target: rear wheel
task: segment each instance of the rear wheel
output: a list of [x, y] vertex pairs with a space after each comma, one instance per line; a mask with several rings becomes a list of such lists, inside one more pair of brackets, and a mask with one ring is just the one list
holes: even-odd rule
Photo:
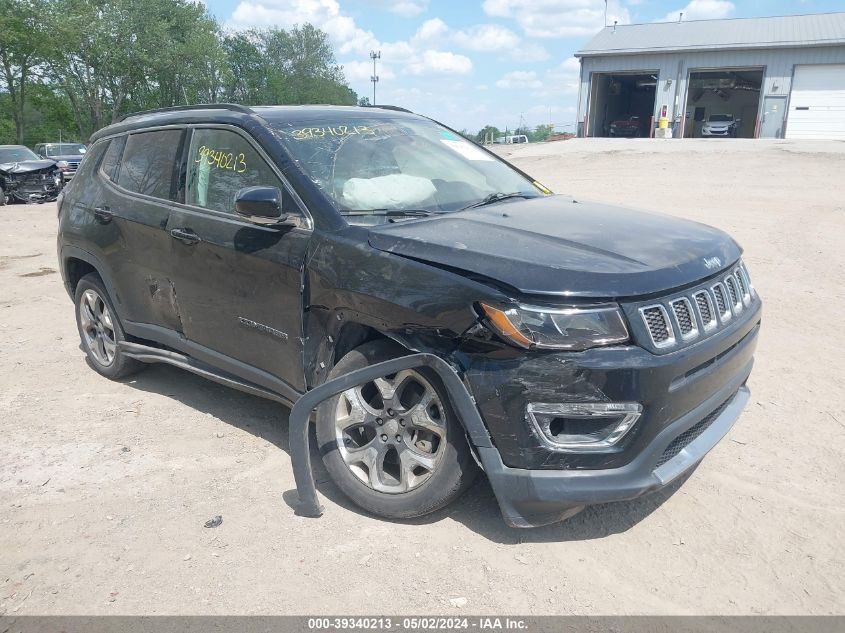
[[119, 343], [125, 340], [125, 334], [106, 290], [99, 276], [93, 272], [82, 278], [77, 285], [75, 296], [77, 323], [82, 346], [87, 355], [91, 365], [98, 373], [111, 379], [119, 379], [136, 372], [144, 366], [141, 362], [126, 356], [119, 347]]
[[[470, 484], [477, 471], [461, 425], [451, 407], [446, 393], [435, 373], [420, 368], [400, 372], [351, 389], [323, 403], [317, 410], [317, 436], [325, 465], [335, 483], [357, 505], [377, 515], [389, 518], [409, 518], [428, 514], [450, 503]], [[379, 362], [407, 354], [406, 350], [389, 341], [375, 341], [363, 345], [344, 356], [329, 374], [329, 379]]]

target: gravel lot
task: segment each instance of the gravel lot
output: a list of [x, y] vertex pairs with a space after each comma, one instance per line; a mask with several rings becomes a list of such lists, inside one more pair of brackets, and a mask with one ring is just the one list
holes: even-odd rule
[[[287, 449], [287, 409], [164, 366], [154, 366], [125, 383], [108, 382], [88, 368], [79, 346], [72, 307], [56, 271], [54, 205], [0, 207], [0, 495], [0, 614], [362, 614], [480, 613], [583, 614], [844, 614], [845, 545], [845, 327], [845, 200], [845, 142], [590, 140], [502, 148], [498, 150], [555, 191], [680, 215], [721, 227], [741, 241], [753, 279], [766, 303], [750, 405], [730, 434], [680, 487], [632, 502], [592, 508], [566, 523], [530, 531], [511, 530], [502, 523], [491, 490], [482, 478], [458, 503], [426, 520], [394, 524], [357, 513], [318, 471], [326, 513], [319, 521], [296, 517], [282, 499], [294, 486]], [[207, 530], [202, 524], [220, 513], [222, 526]], [[462, 608], [449, 601], [465, 597]]]

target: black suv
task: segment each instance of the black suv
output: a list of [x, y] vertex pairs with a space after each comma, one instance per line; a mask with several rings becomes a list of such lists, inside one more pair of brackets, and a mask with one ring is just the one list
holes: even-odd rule
[[315, 430], [324, 462], [336, 485], [361, 507], [383, 517], [406, 518], [431, 512], [458, 497], [480, 466], [487, 472], [508, 524], [525, 527], [558, 521], [588, 504], [632, 498], [663, 486], [691, 469], [729, 430], [748, 399], [747, 388], [762, 310], [735, 242], [723, 232], [693, 222], [554, 195], [525, 173], [438, 123], [397, 108], [308, 106], [253, 107], [214, 105], [140, 113], [97, 132], [76, 176], [59, 201], [58, 253], [66, 288], [75, 302], [80, 337], [93, 369], [110, 378], [121, 378], [150, 362], [170, 363], [222, 383], [288, 404], [329, 379], [411, 352], [429, 352], [455, 369], [484, 421], [484, 432], [468, 434], [438, 375], [427, 367], [403, 371], [349, 389], [318, 407]]

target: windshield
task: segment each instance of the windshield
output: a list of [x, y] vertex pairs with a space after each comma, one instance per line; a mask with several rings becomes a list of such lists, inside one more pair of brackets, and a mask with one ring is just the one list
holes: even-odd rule
[[77, 143], [63, 143], [59, 144], [47, 144], [45, 147], [46, 156], [48, 157], [78, 155], [83, 155], [86, 151], [85, 145]]
[[22, 146], [16, 146], [12, 147], [0, 147], [0, 163], [12, 163], [31, 160], [39, 160], [39, 157], [33, 152], [27, 148]]
[[275, 123], [283, 144], [300, 167], [334, 203], [340, 213], [363, 212], [388, 212], [415, 211], [419, 213], [443, 213], [455, 211], [480, 202], [493, 194], [502, 194], [537, 197], [545, 193], [538, 186], [505, 163], [496, 159], [473, 143], [435, 123], [424, 119], [345, 117], [341, 120]]
[[728, 114], [716, 114], [710, 116], [709, 119], [710, 122], [729, 122], [733, 120], [733, 116]]

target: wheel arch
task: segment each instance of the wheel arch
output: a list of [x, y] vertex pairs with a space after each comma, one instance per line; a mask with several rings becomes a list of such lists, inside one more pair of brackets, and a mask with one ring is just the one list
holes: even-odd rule
[[107, 269], [96, 256], [84, 250], [74, 246], [65, 245], [61, 249], [61, 254], [60, 258], [62, 275], [66, 290], [71, 298], [74, 298], [78, 283], [86, 274], [95, 273], [100, 277], [108, 292], [119, 318], [124, 321], [124, 308], [118, 291]]

